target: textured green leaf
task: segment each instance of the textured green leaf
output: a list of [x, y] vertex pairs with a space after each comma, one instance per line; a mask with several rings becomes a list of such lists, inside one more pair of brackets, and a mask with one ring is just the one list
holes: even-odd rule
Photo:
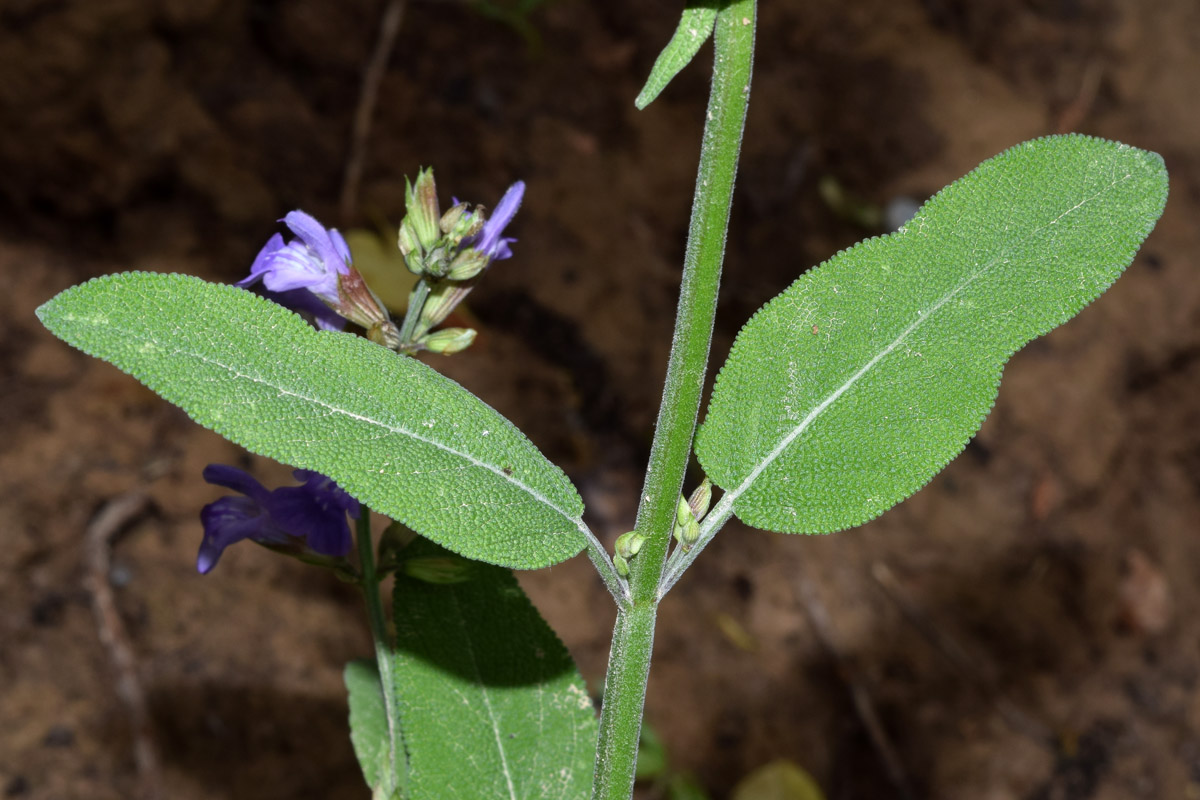
[[747, 524], [780, 532], [826, 533], [861, 524], [915, 492], [962, 450], [993, 405], [1004, 363], [1019, 347], [1070, 318], [1107, 288], [1127, 266], [1161, 214], [1167, 195], [1167, 176], [1160, 156], [1116, 143], [1071, 134], [1022, 143], [988, 161], [932, 198], [899, 233], [864, 241], [809, 272], [765, 306], [743, 327], [715, 384], [707, 418], [698, 432], [696, 452], [710, 479], [728, 493], [722, 500]]
[[568, 479], [507, 420], [454, 382], [417, 361], [350, 334], [314, 330], [297, 315], [248, 291], [187, 276], [135, 272], [102, 277], [67, 290], [38, 309], [38, 316], [53, 333], [87, 353], [109, 361], [185, 411], [199, 423], [258, 454], [330, 476], [366, 505], [467, 557], [517, 568], [533, 568], [555, 563], [578, 553], [585, 543], [581, 501]]
[[[394, 597], [397, 640], [396, 675], [404, 736], [409, 754], [409, 785], [412, 798], [482, 798], [577, 799], [587, 797], [591, 784], [597, 727], [591, 699], [564, 646], [536, 611], [507, 569], [481, 566], [466, 583], [437, 584], [397, 575]], [[412, 547], [433, 547], [428, 542], [415, 542]]]
[[396, 763], [391, 763], [393, 750], [389, 745], [390, 736], [378, 667], [374, 660], [363, 659], [348, 663], [344, 671], [344, 681], [348, 691], [350, 732], [352, 744], [367, 783], [376, 798], [390, 798], [401, 795], [405, 776], [403, 742], [397, 742]]
[[689, 63], [712, 34], [718, 10], [716, 2], [712, 0], [702, 0], [689, 4], [684, 10], [679, 24], [671, 40], [657, 58], [645, 85], [635, 101], [635, 106], [640, 110], [648, 106], [677, 74]]

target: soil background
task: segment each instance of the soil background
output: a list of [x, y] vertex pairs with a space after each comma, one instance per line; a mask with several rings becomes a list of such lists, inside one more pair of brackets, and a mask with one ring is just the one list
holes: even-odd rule
[[[384, 5], [376, 0], [3, 0], [0, 12], [0, 522], [0, 796], [23, 798], [129, 798], [141, 790], [133, 749], [142, 740], [157, 750], [166, 798], [366, 798], [346, 735], [342, 664], [371, 651], [358, 597], [331, 576], [248, 545], [231, 549], [211, 576], [194, 573], [199, 507], [223, 493], [199, 480], [207, 462], [243, 464], [268, 484], [285, 481], [287, 469], [240, 452], [111, 367], [69, 349], [39, 327], [32, 310], [61, 289], [102, 273], [139, 268], [238, 280], [285, 211], [300, 207], [343, 229], [397, 223], [406, 176], [434, 165], [442, 193], [492, 204], [513, 179], [528, 182], [513, 259], [496, 267], [468, 304], [482, 334], [468, 353], [430, 361], [508, 416], [574, 478], [606, 543], [631, 526], [667, 355], [707, 88], [708, 50], [644, 113], [631, 102], [675, 22], [679, 3], [555, 1], [530, 16], [536, 41], [457, 2], [410, 2], [381, 88], [355, 213], [343, 219], [338, 202], [355, 104]], [[664, 602], [646, 716], [665, 741], [673, 763], [720, 799], [752, 768], [785, 757], [811, 771], [830, 799], [905, 796], [1037, 800], [1200, 797], [1200, 294], [1193, 255], [1200, 251], [1200, 6], [1193, 0], [763, 0], [752, 102], [734, 207], [713, 363], [719, 365], [740, 324], [811, 265], [879, 229], [863, 226], [821, 197], [831, 182], [870, 208], [927, 195], [1015, 142], [1072, 129], [1161, 152], [1172, 175], [1165, 216], [1125, 276], [1076, 320], [1012, 359], [995, 410], [967, 451], [917, 496], [863, 528], [824, 538], [787, 537], [730, 525]], [[152, 720], [135, 732], [92, 609], [83, 531], [105, 502], [139, 489], [152, 501], [114, 544], [109, 579]], [[520, 578], [598, 691], [613, 617], [604, 589], [583, 557]], [[890, 772], [850, 698], [852, 687], [871, 700], [903, 776]], [[836, 658], [809, 621], [824, 610]]]

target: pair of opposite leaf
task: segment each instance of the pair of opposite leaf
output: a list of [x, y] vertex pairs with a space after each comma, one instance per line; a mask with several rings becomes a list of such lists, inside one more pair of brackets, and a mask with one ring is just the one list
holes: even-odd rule
[[[783, 532], [826, 533], [863, 523], [915, 492], [962, 450], [992, 406], [1003, 365], [1015, 350], [1076, 314], [1120, 275], [1160, 216], [1167, 194], [1167, 174], [1159, 155], [1079, 134], [1028, 141], [991, 159], [932, 198], [900, 232], [862, 242], [806, 273], [746, 323], [715, 383], [710, 408], [697, 434], [696, 453], [705, 472], [725, 494], [718, 502], [750, 525]], [[176, 275], [127, 273], [104, 277], [67, 290], [37, 310], [40, 318], [57, 336], [133, 375], [207, 427], [258, 454], [329, 476], [365, 504], [466, 557], [516, 568], [536, 568], [577, 554], [587, 543], [582, 501], [568, 479], [509, 422], [466, 390], [422, 364], [354, 336], [312, 329], [293, 313], [242, 290]]]

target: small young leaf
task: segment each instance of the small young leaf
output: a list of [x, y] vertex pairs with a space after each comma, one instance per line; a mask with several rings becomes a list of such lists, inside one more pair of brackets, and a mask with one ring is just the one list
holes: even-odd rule
[[718, 10], [715, 0], [692, 0], [684, 10], [678, 27], [672, 38], [657, 59], [645, 85], [634, 102], [639, 111], [645, 109], [661, 92], [666, 86], [694, 57], [712, 33]]
[[39, 318], [54, 334], [87, 353], [113, 363], [186, 412], [198, 422], [251, 451], [294, 466], [323, 473], [372, 508], [467, 557], [517, 568], [539, 568], [575, 555], [586, 544], [582, 502], [564, 473], [548, 461], [513, 425], [465, 389], [417, 361], [350, 334], [314, 330], [297, 315], [248, 291], [187, 276], [135, 272], [106, 276], [66, 290], [37, 310]]
[[742, 329], [716, 382], [706, 420], [698, 432], [696, 453], [710, 479], [728, 493], [722, 500], [747, 524], [784, 533], [828, 533], [864, 523], [916, 491], [962, 450], [992, 407], [1004, 362], [1024, 344], [1069, 319], [1108, 287], [1125, 269], [1162, 212], [1167, 194], [1167, 176], [1160, 156], [1112, 142], [1070, 134], [1020, 144], [985, 163], [932, 198], [899, 233], [864, 241], [806, 274], [760, 310]]
[[350, 732], [352, 744], [367, 783], [376, 798], [390, 798], [403, 795], [403, 787], [406, 775], [405, 756], [402, 740], [397, 742], [393, 748], [389, 746], [390, 735], [378, 668], [374, 660], [363, 659], [348, 663], [344, 671], [344, 681], [348, 691]]
[[[397, 636], [396, 675], [404, 737], [409, 753], [409, 786], [413, 798], [527, 798], [576, 800], [587, 796], [591, 785], [597, 728], [592, 701], [564, 646], [543, 620], [506, 569], [481, 565], [469, 582], [438, 585], [401, 575], [396, 578], [394, 616]], [[411, 548], [428, 548], [435, 557], [439, 549], [419, 539]]]

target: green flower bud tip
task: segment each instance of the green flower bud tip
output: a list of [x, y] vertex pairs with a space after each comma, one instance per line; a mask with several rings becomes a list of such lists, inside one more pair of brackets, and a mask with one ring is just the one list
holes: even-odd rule
[[462, 351], [472, 344], [476, 336], [476, 330], [465, 328], [447, 328], [425, 336], [419, 341], [420, 345], [431, 352], [449, 355]]
[[405, 575], [427, 583], [443, 585], [462, 583], [471, 579], [472, 565], [468, 560], [454, 556], [432, 556], [408, 559], [402, 562], [402, 571]]
[[626, 579], [629, 575], [629, 566], [627, 560], [618, 553], [613, 556], [614, 566], [619, 576]]
[[681, 525], [688, 519], [693, 517], [689, 503], [680, 495], [677, 505], [676, 519]]
[[405, 200], [407, 215], [404, 221], [409, 223], [417, 241], [423, 249], [428, 250], [441, 238], [440, 222], [441, 216], [437, 196], [433, 170], [430, 168], [419, 171], [415, 185], [406, 181], [406, 191]]
[[638, 554], [646, 538], [635, 531], [630, 531], [617, 538], [615, 545], [615, 550], [617, 554], [627, 560], [632, 558]]
[[479, 206], [475, 212], [468, 212], [469, 204], [461, 201], [455, 205], [442, 216], [440, 223], [441, 230], [455, 246], [465, 238], [473, 236], [481, 231], [485, 223], [483, 208]]
[[700, 534], [700, 528], [699, 524], [695, 519], [689, 515], [688, 519], [684, 521], [679, 539], [682, 549], [686, 552], [698, 541]]
[[712, 485], [709, 479], [705, 477], [702, 482], [693, 492], [688, 501], [688, 504], [692, 515], [698, 522], [702, 521], [707, 512], [710, 505], [712, 494]]
[[673, 537], [682, 544], [684, 542], [683, 535], [685, 526], [688, 520], [695, 521], [691, 511], [691, 507], [686, 499], [681, 494], [678, 500], [675, 521], [673, 527]]
[[418, 329], [424, 331], [434, 327], [444, 321], [470, 291], [471, 286], [445, 281], [438, 281], [434, 283], [420, 314]]
[[401, 253], [405, 258], [406, 264], [410, 270], [419, 274], [423, 254], [417, 235], [408, 217], [404, 218], [399, 228], [398, 237], [398, 246]]
[[371, 326], [367, 331], [367, 337], [369, 340], [393, 350], [399, 350], [403, 344], [398, 326], [394, 323], [390, 321], [386, 321]]
[[450, 265], [449, 270], [446, 276], [451, 280], [458, 281], [470, 280], [480, 274], [488, 265], [490, 260], [487, 255], [471, 248], [461, 250]]

